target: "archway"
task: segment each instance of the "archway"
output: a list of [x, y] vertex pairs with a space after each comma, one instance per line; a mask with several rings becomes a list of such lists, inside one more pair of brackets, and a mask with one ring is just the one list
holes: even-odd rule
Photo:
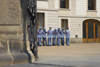
[[88, 43], [86, 42], [90, 43], [93, 43], [100, 42], [100, 24], [98, 20], [89, 19], [84, 21], [83, 22], [83, 42]]

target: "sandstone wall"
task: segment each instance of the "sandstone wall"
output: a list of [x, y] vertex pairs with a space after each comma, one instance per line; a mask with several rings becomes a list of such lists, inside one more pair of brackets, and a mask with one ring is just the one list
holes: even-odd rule
[[0, 65], [12, 64], [19, 63], [30, 62], [34, 61], [34, 55], [30, 52], [28, 39], [27, 28], [27, 4], [28, 0], [0, 0]]

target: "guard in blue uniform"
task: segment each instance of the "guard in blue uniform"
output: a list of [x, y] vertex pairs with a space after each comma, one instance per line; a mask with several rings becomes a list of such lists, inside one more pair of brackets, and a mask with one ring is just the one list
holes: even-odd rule
[[56, 45], [56, 41], [57, 33], [57, 29], [55, 27], [55, 30], [53, 32], [53, 45], [55, 46]]
[[[47, 31], [46, 33], [46, 28], [44, 28], [43, 33], [43, 45], [44, 47], [46, 43], [46, 45], [47, 47], [47, 42], [46, 35]], [[44, 43], [44, 42], [45, 42], [45, 43]]]
[[67, 28], [66, 32], [65, 30], [66, 41], [66, 45], [70, 46], [69, 45], [69, 43], [70, 33], [69, 28]]
[[64, 28], [62, 28], [61, 33], [61, 45], [65, 46], [64, 45], [64, 37], [65, 31], [64, 33]]
[[60, 45], [61, 33], [60, 28], [58, 28], [57, 35], [57, 45], [60, 46]]
[[48, 46], [51, 46], [51, 41], [53, 33], [52, 29], [51, 31], [52, 28], [50, 26], [48, 32], [47, 30], [48, 42]]
[[41, 45], [42, 33], [41, 27], [39, 27], [39, 31], [38, 29], [37, 33], [39, 45], [40, 47]]

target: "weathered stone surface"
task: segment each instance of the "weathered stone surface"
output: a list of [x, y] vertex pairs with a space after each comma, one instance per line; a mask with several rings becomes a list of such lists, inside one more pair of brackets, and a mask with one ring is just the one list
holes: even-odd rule
[[20, 44], [22, 43], [16, 42], [10, 42], [10, 51], [14, 59], [14, 63], [13, 61], [14, 65], [16, 63], [22, 63], [29, 62], [31, 60], [29, 59], [30, 57], [27, 52], [26, 53], [24, 49], [25, 45]]
[[8, 24], [20, 24], [21, 20], [21, 10], [20, 6], [21, 8], [20, 4], [20, 0], [6, 0], [7, 8], [7, 20]]
[[0, 0], [0, 20], [1, 20], [0, 24], [20, 24], [21, 20], [21, 11], [20, 0]]
[[6, 52], [0, 55], [0, 65], [8, 65], [13, 64], [13, 59], [11, 55], [10, 53], [9, 55], [8, 51], [6, 54]]
[[[24, 37], [23, 33], [9, 32], [11, 33], [7, 32], [5, 33], [0, 33], [0, 40], [5, 40], [3, 39], [10, 40], [24, 40], [24, 39], [23, 35]], [[27, 33], [26, 36], [25, 40], [28, 40]]]
[[13, 64], [13, 60], [12, 56], [8, 50], [9, 48], [7, 44], [7, 41], [0, 41], [0, 65], [4, 65]]
[[6, 0], [0, 0], [0, 24], [3, 24], [1, 23], [6, 24], [7, 22], [6, 21], [7, 17], [6, 12], [7, 11], [6, 8]]
[[14, 59], [14, 63], [13, 61], [14, 64], [19, 63], [31, 62], [31, 56], [27, 51], [27, 44], [26, 46], [27, 41], [25, 44], [25, 41], [9, 41], [9, 43], [10, 51]]
[[35, 59], [34, 56], [30, 50], [29, 44], [28, 41], [27, 25], [27, 4], [28, 0], [0, 0], [0, 65], [6, 65], [10, 64], [23, 63], [30, 62], [34, 62]]
[[20, 31], [20, 27], [18, 26], [0, 26], [0, 33], [5, 32], [19, 32]]

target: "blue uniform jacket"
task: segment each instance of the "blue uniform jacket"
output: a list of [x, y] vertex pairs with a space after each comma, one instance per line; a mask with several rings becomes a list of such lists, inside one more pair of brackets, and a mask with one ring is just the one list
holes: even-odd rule
[[64, 36], [65, 32], [63, 31], [61, 31], [61, 37], [64, 38]]
[[65, 36], [68, 38], [70, 38], [70, 31], [68, 30], [65, 31]]
[[52, 38], [53, 34], [53, 31], [52, 30], [48, 30], [47, 33], [48, 38]]
[[43, 30], [43, 34], [42, 32], [44, 38], [46, 38], [46, 34], [47, 32]]
[[57, 32], [57, 37], [61, 37], [61, 31], [59, 29]]
[[38, 30], [37, 33], [38, 38], [42, 38], [43, 34], [42, 36], [43, 31], [42, 30]]
[[53, 33], [53, 38], [56, 38], [57, 34], [57, 31], [54, 30]]

